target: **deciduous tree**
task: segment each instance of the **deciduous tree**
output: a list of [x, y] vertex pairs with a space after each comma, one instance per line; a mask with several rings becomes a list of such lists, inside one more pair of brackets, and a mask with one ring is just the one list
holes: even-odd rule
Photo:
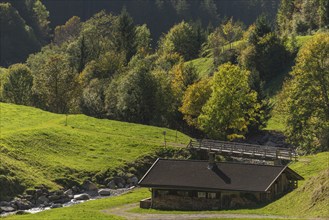
[[203, 108], [198, 120], [201, 129], [210, 137], [224, 140], [228, 139], [230, 140], [236, 138], [243, 138], [248, 131], [248, 127], [255, 114], [255, 109], [258, 109], [257, 98], [257, 93], [250, 88], [249, 82], [250, 72], [242, 69], [238, 66], [227, 63], [219, 66], [219, 71], [215, 73], [213, 80], [211, 96]]
[[31, 91], [33, 83], [33, 78], [30, 69], [24, 64], [15, 64], [11, 66], [10, 66], [8, 70], [8, 74], [2, 85], [2, 94], [4, 101], [23, 105], [29, 105], [31, 104], [32, 96], [32, 91]]
[[318, 34], [305, 44], [298, 53], [295, 66], [290, 74], [291, 78], [285, 84], [281, 97], [278, 107], [283, 113], [285, 117], [286, 129], [286, 133], [290, 142], [300, 149], [308, 153], [316, 151], [324, 151], [329, 149], [329, 63], [329, 34]]

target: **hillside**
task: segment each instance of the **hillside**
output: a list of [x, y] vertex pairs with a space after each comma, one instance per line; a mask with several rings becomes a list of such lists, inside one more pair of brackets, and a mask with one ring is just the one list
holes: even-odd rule
[[163, 131], [166, 131], [167, 146], [174, 142], [186, 145], [189, 139], [186, 135], [178, 132], [176, 141], [176, 131], [162, 128], [94, 118], [81, 115], [68, 115], [67, 126], [65, 126], [66, 120], [65, 115], [49, 113], [35, 108], [10, 104], [0, 103], [0, 113], [1, 117], [0, 126], [0, 197], [13, 193], [21, 192], [27, 188], [42, 184], [54, 189], [63, 183], [80, 182], [87, 178], [93, 178], [95, 174], [117, 169], [127, 163], [135, 161], [136, 159], [154, 152], [163, 147], [164, 143]]
[[[268, 219], [268, 215], [275, 216], [291, 216], [294, 220], [295, 217], [306, 218], [313, 218], [317, 217], [324, 218], [329, 218], [329, 211], [327, 205], [329, 202], [329, 191], [328, 170], [329, 152], [319, 153], [321, 154], [300, 157], [299, 161], [291, 163], [290, 167], [303, 176], [305, 181], [299, 181], [299, 188], [283, 197], [266, 206], [252, 209], [246, 209], [219, 211], [193, 212], [175, 211], [160, 211], [152, 209], [148, 210], [137, 208], [139, 200], [150, 196], [150, 192], [146, 189], [137, 189], [125, 195], [92, 201], [70, 207], [58, 209], [54, 209], [36, 214], [32, 215], [14, 216], [5, 219], [57, 219], [67, 220], [72, 219], [91, 219], [95, 220], [108, 219], [124, 219], [121, 217], [128, 217], [133, 218], [141, 215], [145, 218], [151, 219], [155, 219], [160, 216], [164, 218], [165, 214], [175, 215], [178, 220], [181, 214], [188, 214], [192, 216], [198, 214], [216, 219], [222, 219], [227, 217], [219, 217], [220, 215], [225, 216], [230, 213], [235, 218], [242, 214], [245, 216], [259, 215], [258, 218], [264, 215], [264, 219]], [[113, 212], [118, 213], [123, 216], [113, 216]], [[253, 219], [253, 218], [244, 217], [243, 219]], [[126, 204], [136, 203], [136, 205], [128, 205]]]

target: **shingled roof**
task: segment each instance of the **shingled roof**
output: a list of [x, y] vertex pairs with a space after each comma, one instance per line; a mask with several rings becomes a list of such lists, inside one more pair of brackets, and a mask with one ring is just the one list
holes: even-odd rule
[[208, 168], [209, 161], [158, 159], [156, 161], [140, 181], [139, 185], [143, 187], [157, 188], [178, 189], [201, 190], [211, 190], [215, 191], [224, 190], [245, 191], [256, 192], [266, 192], [283, 171], [293, 180], [301, 180], [304, 178], [286, 166], [261, 165], [223, 162], [218, 163], [211, 169]]

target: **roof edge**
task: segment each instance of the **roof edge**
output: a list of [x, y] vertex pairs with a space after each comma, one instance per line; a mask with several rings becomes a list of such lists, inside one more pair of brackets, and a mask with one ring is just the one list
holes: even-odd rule
[[296, 179], [299, 180], [305, 180], [304, 177], [303, 177], [300, 175], [295, 171], [288, 167], [287, 166], [287, 171], [293, 173], [291, 174], [295, 175]]
[[286, 165], [274, 179], [265, 190], [265, 191], [269, 191], [268, 190], [273, 184], [280, 176], [288, 166], [289, 165]]
[[[215, 161], [216, 164], [237, 164], [242, 165], [240, 164], [254, 166], [259, 166], [276, 167], [280, 167], [284, 168], [287, 166], [281, 165], [277, 165], [261, 164], [247, 163], [243, 162], [239, 162], [223, 161]], [[207, 160], [200, 160], [180, 159], [162, 158], [158, 158], [159, 160], [168, 161], [178, 161], [199, 162], [210, 162]]]
[[140, 180], [138, 183], [139, 186], [140, 184], [149, 173], [155, 165], [160, 159], [161, 158], [157, 158], [157, 159], [148, 170]]
[[143, 184], [139, 186], [141, 187], [152, 188], [160, 189], [164, 189], [181, 190], [190, 190], [207, 191], [218, 191], [216, 192], [225, 191], [231, 191], [248, 192], [267, 192], [265, 191], [247, 190], [239, 190], [231, 189], [215, 188], [211, 188], [193, 187], [179, 187], [163, 185], [144, 184]]

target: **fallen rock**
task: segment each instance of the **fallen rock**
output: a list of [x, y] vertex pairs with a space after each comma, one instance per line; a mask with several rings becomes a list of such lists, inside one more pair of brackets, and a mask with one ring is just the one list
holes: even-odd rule
[[10, 206], [6, 206], [4, 207], [0, 207], [0, 213], [5, 212], [11, 212], [15, 211], [15, 208], [14, 208]]
[[79, 200], [89, 200], [90, 198], [90, 196], [88, 194], [84, 193], [82, 194], [74, 195], [74, 199]]
[[128, 185], [129, 184], [135, 185], [134, 186], [138, 184], [138, 178], [135, 176], [132, 177], [127, 180]]
[[56, 204], [52, 204], [51, 207], [52, 208], [58, 208], [63, 207], [63, 205], [58, 203], [54, 203]]
[[53, 202], [58, 200], [62, 198], [61, 197], [60, 195], [52, 195], [48, 197], [49, 199], [49, 201]]
[[117, 187], [114, 180], [111, 180], [107, 185], [108, 188], [112, 189], [116, 189]]
[[73, 186], [72, 188], [73, 194], [79, 193], [80, 191], [78, 187], [77, 186]]
[[19, 199], [15, 201], [15, 205], [16, 204], [18, 209], [21, 210], [26, 210], [32, 208], [32, 203], [29, 201], [25, 199]]
[[49, 200], [45, 195], [41, 195], [43, 196], [38, 197], [37, 202], [37, 204], [44, 204], [49, 202]]
[[1, 201], [0, 203], [0, 207], [3, 207], [10, 206], [10, 203], [5, 201]]
[[107, 196], [111, 195], [111, 189], [101, 189], [98, 191], [99, 195], [103, 196]]
[[69, 196], [73, 196], [73, 190], [71, 189], [69, 189], [65, 191], [64, 194], [65, 195]]
[[125, 179], [124, 179], [121, 177], [114, 177], [113, 179], [116, 185], [119, 186], [119, 184], [124, 186], [126, 183]]
[[82, 184], [82, 188], [87, 191], [97, 191], [98, 189], [96, 185], [97, 184], [95, 184], [88, 180], [87, 180]]

